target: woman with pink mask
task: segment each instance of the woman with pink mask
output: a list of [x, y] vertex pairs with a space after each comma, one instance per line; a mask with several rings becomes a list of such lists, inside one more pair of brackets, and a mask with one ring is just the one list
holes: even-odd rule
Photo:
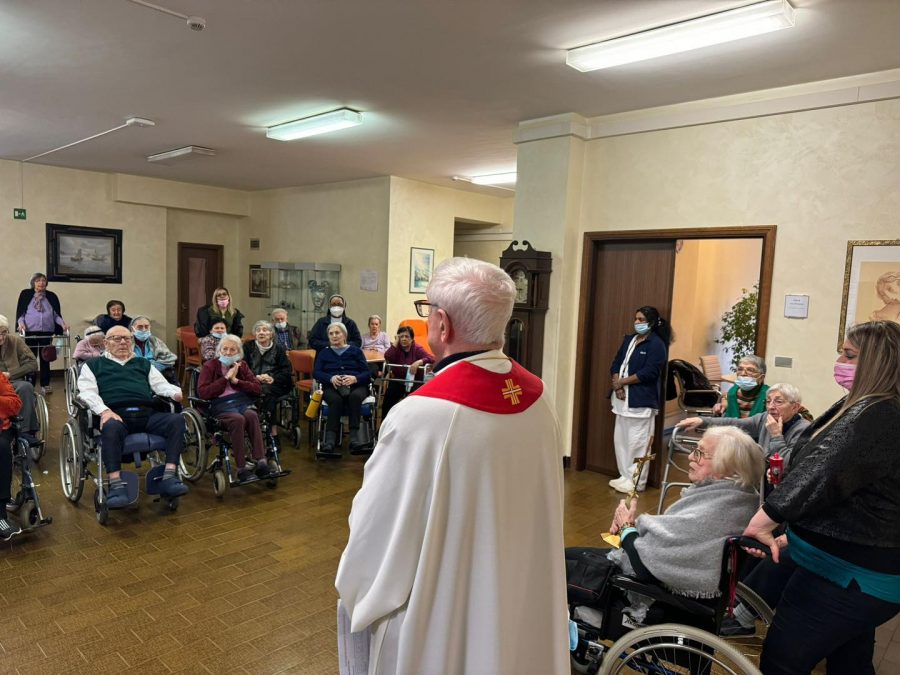
[[203, 338], [210, 333], [213, 325], [217, 321], [224, 321], [227, 327], [227, 333], [241, 337], [243, 333], [243, 314], [234, 307], [228, 288], [220, 287], [213, 291], [211, 304], [200, 308], [197, 313], [197, 318], [194, 327], [197, 338]]
[[[875, 628], [900, 612], [900, 410], [900, 324], [888, 321], [872, 321], [849, 328], [833, 370], [836, 382], [850, 391], [812, 424], [796, 442], [784, 480], [769, 496], [743, 533], [770, 545], [774, 562], [787, 566], [788, 579], [777, 605], [775, 620], [768, 631], [759, 666], [766, 675], [808, 673], [824, 658], [830, 673], [873, 673]], [[775, 539], [772, 532], [783, 523], [788, 533]], [[781, 560], [780, 549], [787, 546], [791, 561]]]

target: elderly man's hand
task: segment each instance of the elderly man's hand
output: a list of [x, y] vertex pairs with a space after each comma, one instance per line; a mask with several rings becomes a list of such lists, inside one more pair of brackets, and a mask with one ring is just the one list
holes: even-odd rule
[[179, 390], [173, 394], [171, 398], [175, 401], [178, 402], [182, 402], [183, 400], [183, 394], [181, 390]]
[[100, 428], [102, 429], [107, 422], [111, 420], [122, 422], [122, 418], [110, 409], [107, 409], [102, 412], [100, 416]]
[[767, 414], [766, 423], [766, 428], [771, 436], [776, 437], [782, 436], [783, 432], [783, 423], [781, 419], [770, 414]]

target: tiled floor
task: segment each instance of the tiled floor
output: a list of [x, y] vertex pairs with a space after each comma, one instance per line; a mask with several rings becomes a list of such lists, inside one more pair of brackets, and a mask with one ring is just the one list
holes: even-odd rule
[[[130, 672], [253, 673], [337, 673], [333, 578], [346, 538], [348, 509], [362, 478], [363, 461], [352, 457], [337, 463], [315, 463], [308, 449], [285, 449], [284, 464], [295, 471], [273, 491], [257, 484], [229, 491], [221, 501], [214, 496], [210, 477], [204, 476], [173, 515], [145, 498], [138, 509], [113, 512], [106, 528], [96, 523], [89, 484], [78, 506], [65, 501], [60, 491], [57, 463], [58, 431], [65, 418], [62, 391], [51, 395], [51, 446], [36, 475], [44, 510], [54, 518], [53, 524], [0, 547], [0, 673]], [[566, 545], [597, 545], [600, 532], [607, 529], [618, 497], [606, 484], [607, 476], [566, 471]], [[876, 659], [879, 674], [900, 673], [900, 637], [896, 620], [879, 629]], [[653, 510], [658, 493], [651, 489], [642, 500]]]

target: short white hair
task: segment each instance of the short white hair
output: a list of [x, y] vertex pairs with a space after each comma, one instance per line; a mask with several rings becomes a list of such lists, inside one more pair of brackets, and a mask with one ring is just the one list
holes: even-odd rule
[[505, 329], [511, 315], [517, 292], [514, 283], [508, 274], [498, 266], [482, 261], [464, 257], [453, 257], [443, 261], [435, 270], [426, 290], [428, 300], [447, 313], [459, 341], [491, 348], [503, 347]]
[[800, 391], [796, 386], [788, 383], [777, 383], [770, 386], [767, 393], [768, 394], [780, 393], [789, 402], [798, 404], [802, 402]]
[[272, 323], [268, 321], [263, 319], [264, 320], [259, 320], [255, 322], [252, 328], [252, 332], [254, 335], [257, 333], [258, 329], [263, 327], [267, 328], [270, 332], [274, 332]]
[[286, 320], [288, 317], [288, 313], [286, 309], [282, 308], [279, 307], [272, 310], [271, 315], [274, 318], [276, 314], [284, 314]]
[[222, 346], [227, 343], [233, 343], [239, 349], [239, 354], [243, 354], [243, 343], [241, 338], [233, 334], [225, 334], [217, 342], [215, 352], [216, 356], [220, 356]]
[[332, 328], [337, 327], [343, 334], [346, 340], [348, 337], [348, 330], [345, 324], [341, 322], [336, 322], [328, 325], [326, 329], [326, 335], [330, 330]]
[[725, 478], [730, 478], [743, 487], [759, 487], [765, 467], [764, 453], [759, 445], [745, 432], [733, 426], [718, 426], [707, 428], [702, 437], [713, 442], [715, 449], [711, 460], [714, 473]]

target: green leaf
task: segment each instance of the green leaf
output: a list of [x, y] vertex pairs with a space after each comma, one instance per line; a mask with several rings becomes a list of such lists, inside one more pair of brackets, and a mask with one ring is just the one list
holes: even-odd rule
[[736, 369], [740, 358], [746, 355], [755, 353], [756, 343], [758, 312], [758, 291], [759, 287], [757, 282], [752, 290], [742, 289], [742, 297], [727, 311], [721, 317], [721, 328], [720, 337], [715, 339], [716, 344], [725, 345], [732, 353], [732, 367]]

